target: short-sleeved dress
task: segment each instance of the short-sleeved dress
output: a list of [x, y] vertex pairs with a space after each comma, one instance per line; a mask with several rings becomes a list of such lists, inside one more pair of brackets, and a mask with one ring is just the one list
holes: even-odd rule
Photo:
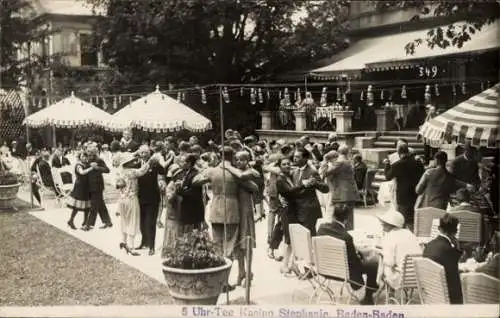
[[89, 182], [88, 175], [81, 175], [78, 171], [78, 166], [83, 170], [87, 169], [91, 166], [89, 164], [85, 164], [78, 162], [75, 166], [75, 173], [76, 179], [71, 193], [67, 205], [69, 208], [74, 209], [80, 211], [89, 211], [90, 207]]

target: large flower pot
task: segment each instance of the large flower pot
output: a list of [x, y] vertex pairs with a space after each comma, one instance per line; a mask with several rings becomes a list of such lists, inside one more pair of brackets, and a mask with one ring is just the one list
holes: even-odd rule
[[0, 210], [10, 210], [12, 209], [19, 190], [20, 185], [18, 182], [17, 184], [7, 185], [0, 185]]
[[231, 260], [226, 258], [226, 264], [219, 267], [204, 269], [195, 269], [191, 270], [174, 268], [163, 265], [163, 272], [169, 291], [176, 304], [185, 304], [192, 305], [196, 304], [205, 305], [215, 305], [224, 285], [227, 284], [232, 264]]

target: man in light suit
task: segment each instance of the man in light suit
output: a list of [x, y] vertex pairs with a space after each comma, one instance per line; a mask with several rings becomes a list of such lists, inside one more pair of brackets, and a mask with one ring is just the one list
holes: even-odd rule
[[[240, 219], [238, 195], [239, 182], [244, 182], [250, 187], [254, 186], [257, 190], [257, 185], [251, 181], [240, 181], [232, 174], [225, 170], [225, 166], [231, 166], [234, 156], [234, 152], [231, 147], [225, 146], [223, 149], [223, 154], [224, 162], [215, 167], [207, 169], [196, 176], [193, 180], [193, 185], [200, 184], [210, 183], [213, 195], [210, 208], [208, 215], [208, 219], [212, 226], [212, 233], [214, 242], [217, 248], [222, 251], [225, 245], [225, 256], [231, 258], [237, 253], [236, 247], [239, 242], [237, 242]], [[226, 228], [226, 236], [223, 234]]]
[[[329, 190], [329, 202], [328, 202], [330, 209], [337, 205], [344, 205], [348, 211], [346, 225], [346, 229], [350, 230], [354, 229], [354, 203], [360, 200], [360, 198], [355, 179], [353, 167], [347, 157], [349, 153], [349, 148], [345, 144], [339, 147], [338, 152], [339, 156], [334, 162], [328, 163], [329, 162], [324, 163], [320, 169], [322, 175], [328, 180]], [[327, 211], [331, 214], [334, 211]]]
[[123, 136], [120, 142], [121, 147], [123, 152], [136, 152], [139, 148], [139, 144], [133, 140], [132, 136], [132, 132], [130, 130], [126, 130], [123, 132]]
[[293, 173], [292, 172], [294, 185], [307, 185], [306, 189], [298, 194], [296, 198], [298, 222], [309, 230], [312, 236], [316, 236], [316, 223], [318, 219], [322, 217], [322, 210], [316, 191], [317, 190], [323, 193], [328, 193], [328, 185], [322, 182], [316, 169], [307, 162], [312, 158], [310, 152], [304, 149], [297, 149], [294, 154], [294, 163], [297, 168]]

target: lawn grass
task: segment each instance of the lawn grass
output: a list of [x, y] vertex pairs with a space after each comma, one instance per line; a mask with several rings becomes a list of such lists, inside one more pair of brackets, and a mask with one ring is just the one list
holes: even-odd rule
[[166, 286], [106, 254], [27, 213], [15, 213], [1, 212], [0, 220], [0, 306], [45, 306], [68, 305], [158, 305], [171, 304], [172, 300], [168, 293]]

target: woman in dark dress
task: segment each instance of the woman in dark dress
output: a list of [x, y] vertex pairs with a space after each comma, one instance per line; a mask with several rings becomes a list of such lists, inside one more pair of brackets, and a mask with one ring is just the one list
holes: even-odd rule
[[88, 218], [90, 207], [89, 182], [88, 178], [88, 174], [93, 168], [90, 166], [87, 154], [85, 152], [81, 152], [78, 157], [79, 161], [75, 164], [75, 174], [76, 178], [74, 186], [72, 191], [70, 195], [70, 199], [67, 205], [72, 211], [69, 221], [67, 222], [68, 226], [75, 230], [74, 219], [78, 211], [84, 211], [84, 223], [85, 225]]
[[291, 161], [289, 158], [285, 158], [278, 161], [279, 166], [282, 174], [277, 179], [277, 191], [279, 195], [280, 205], [280, 210], [279, 214], [284, 236], [285, 250], [283, 260], [283, 264], [280, 273], [287, 274], [296, 268], [293, 262], [292, 251], [290, 241], [289, 225], [291, 224], [298, 223], [297, 211], [297, 207], [295, 199], [297, 193], [298, 193], [304, 189], [304, 185], [296, 186], [294, 185], [291, 171]]

